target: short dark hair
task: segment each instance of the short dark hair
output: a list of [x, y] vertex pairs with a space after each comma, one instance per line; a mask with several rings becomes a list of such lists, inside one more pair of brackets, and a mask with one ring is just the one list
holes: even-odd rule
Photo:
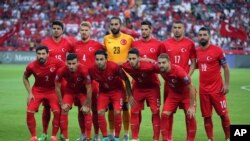
[[108, 56], [105, 50], [99, 49], [101, 50], [97, 50], [95, 53], [95, 57], [97, 55], [104, 55], [107, 60], [107, 56]]
[[61, 26], [62, 29], [64, 29], [64, 26], [62, 22], [58, 20], [56, 20], [52, 22], [52, 28], [54, 25], [58, 25]]
[[150, 21], [146, 20], [145, 20], [141, 22], [141, 25], [148, 25], [151, 30], [152, 24]]
[[77, 54], [75, 53], [69, 53], [67, 56], [67, 61], [71, 60], [78, 59], [77, 56]]
[[110, 23], [112, 19], [113, 21], [114, 19], [119, 21], [119, 22], [121, 26], [122, 22], [120, 18], [116, 16], [112, 17], [111, 16]]
[[169, 62], [170, 58], [169, 55], [165, 53], [161, 53], [158, 57], [159, 58], [164, 58], [168, 60]]
[[137, 54], [135, 55], [140, 56], [140, 53], [138, 49], [136, 48], [131, 48], [128, 53], [129, 54]]
[[209, 28], [204, 26], [205, 27], [201, 27], [199, 30], [199, 32], [202, 31], [207, 31], [210, 36], [210, 29]]
[[36, 48], [36, 53], [41, 50], [45, 50], [47, 54], [48, 52], [49, 54], [49, 50], [47, 46], [40, 46]]
[[172, 23], [174, 24], [180, 24], [184, 25], [184, 22], [180, 21], [181, 20], [177, 20]]

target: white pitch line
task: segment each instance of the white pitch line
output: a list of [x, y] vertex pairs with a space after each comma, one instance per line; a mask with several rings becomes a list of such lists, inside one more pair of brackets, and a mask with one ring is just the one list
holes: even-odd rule
[[244, 85], [246, 86], [241, 86], [241, 89], [248, 91], [250, 91], [250, 85]]

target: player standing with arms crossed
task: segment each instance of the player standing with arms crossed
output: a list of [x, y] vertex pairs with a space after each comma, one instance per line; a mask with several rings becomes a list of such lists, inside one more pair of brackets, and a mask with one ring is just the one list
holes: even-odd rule
[[[210, 141], [214, 141], [213, 129], [212, 114], [212, 109], [213, 107], [221, 119], [222, 125], [225, 135], [225, 139], [228, 141], [230, 140], [230, 120], [228, 114], [227, 104], [226, 99], [226, 95], [229, 91], [229, 79], [230, 75], [229, 68], [225, 55], [221, 47], [214, 45], [210, 44], [210, 31], [207, 27], [203, 27], [199, 29], [198, 37], [200, 46], [197, 50], [197, 62], [199, 70], [200, 75], [199, 76], [199, 80], [200, 88], [199, 86], [200, 98], [200, 103], [202, 115], [204, 119], [204, 124], [207, 136]], [[221, 74], [221, 67], [223, 68], [224, 74], [224, 83]]]

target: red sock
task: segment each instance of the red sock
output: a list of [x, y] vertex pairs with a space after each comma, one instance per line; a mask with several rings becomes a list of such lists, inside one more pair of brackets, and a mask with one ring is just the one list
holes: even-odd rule
[[92, 122], [92, 117], [91, 113], [83, 115], [85, 116], [85, 121], [84, 119], [85, 125], [85, 134], [87, 139], [90, 139], [91, 138], [91, 134]]
[[140, 110], [139, 115], [139, 123], [138, 134], [140, 131], [140, 127], [142, 119], [142, 112]]
[[60, 119], [60, 123], [61, 131], [65, 139], [68, 139], [68, 114], [63, 114], [62, 112]]
[[162, 139], [165, 140], [170, 140], [169, 128], [170, 122], [171, 118], [170, 120], [171, 115], [169, 116], [165, 115], [167, 114], [162, 114], [161, 119], [161, 124], [160, 128], [161, 126]]
[[140, 126], [140, 118], [141, 112], [137, 113], [133, 112], [131, 112], [131, 125], [132, 139], [138, 139], [139, 130]]
[[49, 105], [45, 105], [43, 109], [42, 118], [43, 129], [43, 133], [47, 134], [49, 123], [51, 115], [50, 106]]
[[188, 114], [185, 118], [186, 118], [186, 123], [187, 127], [185, 128], [189, 129], [187, 131], [187, 140], [190, 141], [194, 141], [195, 140], [196, 130], [197, 130], [196, 119], [194, 118], [190, 118]]
[[98, 119], [98, 114], [96, 109], [92, 108], [92, 120], [94, 128], [94, 132], [95, 134], [99, 134], [99, 130]]
[[80, 106], [78, 109], [78, 121], [81, 132], [81, 134], [85, 134], [85, 121], [84, 117], [85, 117], [81, 111], [80, 110]]
[[221, 116], [221, 118], [222, 126], [225, 134], [225, 138], [228, 139], [230, 139], [230, 120], [228, 116], [228, 114], [227, 114], [223, 116]]
[[211, 139], [209, 140], [213, 141], [214, 138], [213, 133], [213, 125], [212, 118], [210, 117], [204, 117], [204, 123], [206, 132], [208, 139]]
[[153, 129], [154, 135], [153, 139], [155, 140], [159, 140], [160, 132], [160, 119], [159, 112], [155, 113], [157, 114], [152, 114], [152, 119]]
[[60, 123], [60, 112], [56, 111], [54, 112], [52, 113], [54, 113], [54, 117], [52, 123], [52, 136], [56, 136], [57, 133], [59, 129]]
[[114, 117], [114, 122], [115, 126], [114, 124], [115, 130], [115, 137], [118, 138], [119, 138], [120, 133], [121, 129], [122, 118], [121, 117], [121, 113], [119, 114], [115, 114]]
[[28, 112], [27, 113], [27, 118], [26, 116], [27, 125], [32, 136], [36, 136], [36, 121], [34, 115], [34, 113]]
[[169, 117], [169, 125], [168, 129], [169, 135], [169, 140], [172, 140], [172, 136], [173, 124], [173, 119], [174, 117], [172, 113]]
[[107, 124], [106, 120], [105, 115], [100, 115], [99, 113], [98, 118], [98, 123], [103, 136], [104, 137], [106, 137], [108, 135], [107, 130]]

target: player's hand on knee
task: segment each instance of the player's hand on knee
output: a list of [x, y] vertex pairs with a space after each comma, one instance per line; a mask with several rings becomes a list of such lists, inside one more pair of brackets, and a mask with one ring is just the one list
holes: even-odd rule
[[85, 113], [85, 114], [90, 112], [90, 108], [87, 106], [83, 105], [80, 110], [84, 113]]
[[133, 96], [129, 96], [129, 97], [128, 101], [132, 108], [136, 103], [136, 102]]
[[27, 106], [29, 104], [31, 100], [35, 100], [35, 98], [33, 94], [31, 93], [30, 93], [27, 98]]
[[195, 116], [195, 106], [190, 106], [187, 112], [187, 114], [189, 117], [190, 118], [194, 118]]
[[62, 103], [61, 108], [63, 112], [68, 112], [70, 108], [68, 104], [63, 104]]

